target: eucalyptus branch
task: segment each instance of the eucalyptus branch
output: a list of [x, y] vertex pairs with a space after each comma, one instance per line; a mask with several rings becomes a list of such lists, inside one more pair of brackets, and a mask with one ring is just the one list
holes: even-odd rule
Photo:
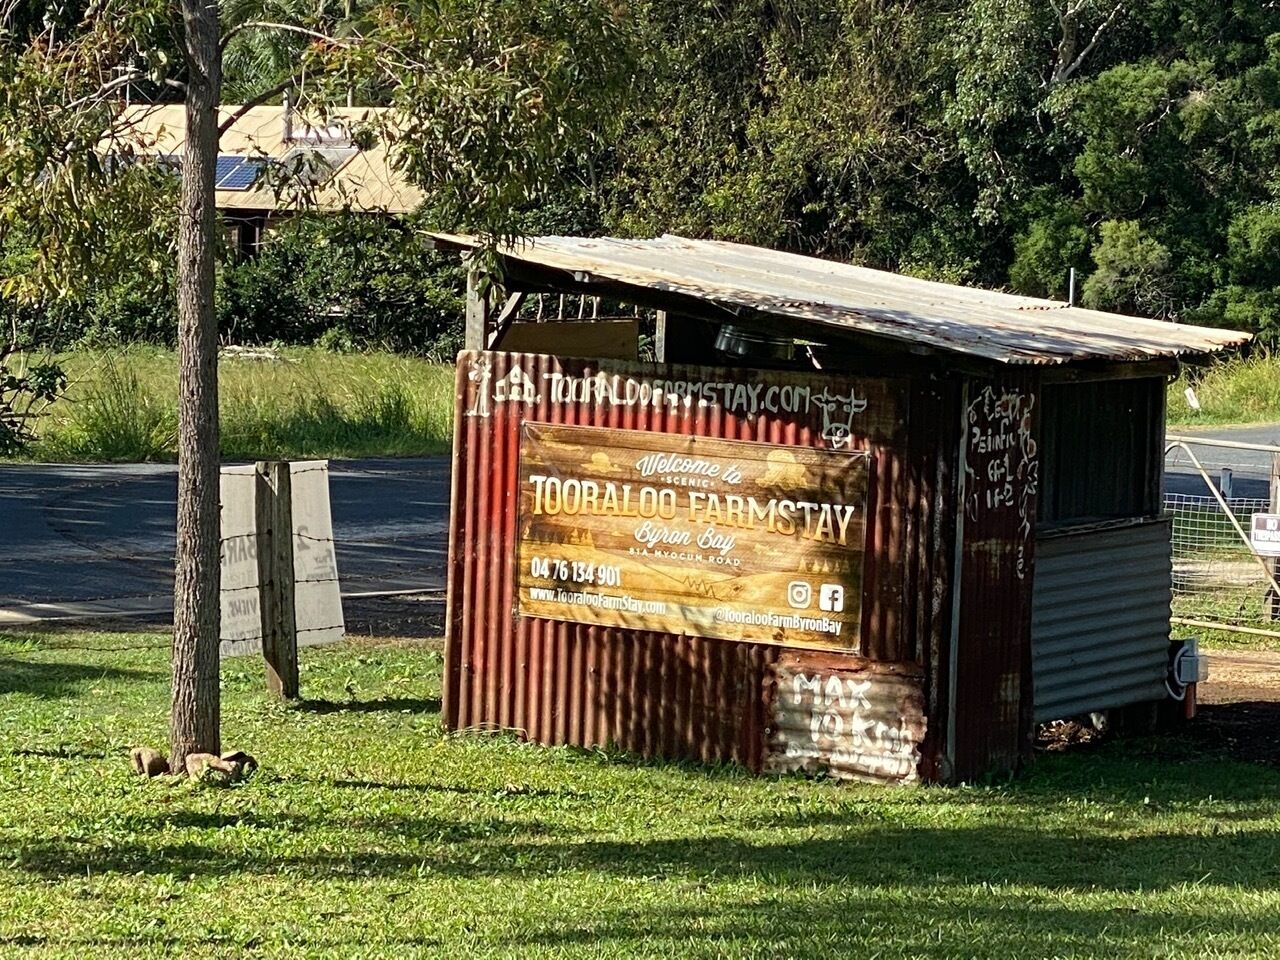
[[1102, 37], [1125, 7], [1125, 0], [1119, 0], [1106, 18], [1095, 30], [1088, 44], [1077, 53], [1076, 50], [1079, 27], [1078, 19], [1084, 8], [1084, 3], [1068, 4], [1064, 11], [1051, 1], [1051, 6], [1058, 17], [1062, 32], [1062, 37], [1058, 47], [1058, 58], [1053, 72], [1052, 83], [1064, 82], [1076, 73], [1089, 55], [1098, 45]]
[[252, 109], [279, 95], [288, 89], [300, 83], [305, 76], [306, 71], [302, 70], [268, 89], [263, 91], [248, 99], [229, 115], [219, 124], [217, 132], [219, 137], [226, 133], [229, 129]]
[[72, 111], [86, 105], [100, 100], [113, 91], [143, 78], [143, 72], [134, 68], [130, 68], [129, 72], [104, 83], [94, 92], [67, 103], [63, 109], [67, 111]]
[[1062, 79], [1068, 79], [1083, 63], [1085, 59], [1097, 46], [1103, 34], [1111, 25], [1124, 7], [1124, 0], [1119, 0], [1105, 21], [1097, 28], [1088, 44], [1062, 74]]

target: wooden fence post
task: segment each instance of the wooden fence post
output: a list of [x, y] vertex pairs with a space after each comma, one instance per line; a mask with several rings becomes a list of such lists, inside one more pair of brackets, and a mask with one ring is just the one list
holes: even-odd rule
[[255, 517], [258, 536], [258, 559], [262, 643], [269, 692], [283, 699], [296, 699], [299, 694], [294, 572], [290, 464], [282, 461], [257, 461], [255, 469]]

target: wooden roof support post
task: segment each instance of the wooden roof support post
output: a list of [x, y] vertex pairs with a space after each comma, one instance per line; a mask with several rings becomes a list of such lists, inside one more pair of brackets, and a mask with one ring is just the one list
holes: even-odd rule
[[668, 311], [659, 309], [656, 313], [655, 336], [654, 344], [655, 360], [660, 363], [667, 363], [667, 341], [668, 333], [667, 329]]
[[483, 349], [500, 349], [500, 345], [505, 333], [516, 320], [521, 309], [527, 297], [526, 292], [516, 292], [509, 295], [505, 303], [496, 317], [492, 317], [490, 326], [492, 331]]
[[478, 274], [475, 267], [468, 268], [466, 291], [464, 345], [467, 350], [487, 350], [493, 326], [490, 306], [487, 293], [481, 294]]

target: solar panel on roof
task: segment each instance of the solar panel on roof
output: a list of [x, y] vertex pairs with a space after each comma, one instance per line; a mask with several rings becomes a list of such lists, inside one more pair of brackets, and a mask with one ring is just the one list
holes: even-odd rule
[[233, 155], [219, 155], [216, 162], [215, 177], [215, 183], [220, 183], [228, 175], [238, 168], [242, 162], [244, 158]]
[[[224, 190], [246, 190], [257, 180], [265, 166], [265, 162], [255, 158], [227, 157], [219, 156], [216, 175], [216, 188]], [[223, 160], [235, 161], [224, 168]]]

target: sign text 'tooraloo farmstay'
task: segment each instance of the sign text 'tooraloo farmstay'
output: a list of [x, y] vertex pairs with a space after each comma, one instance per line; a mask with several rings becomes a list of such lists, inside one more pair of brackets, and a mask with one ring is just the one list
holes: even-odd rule
[[525, 422], [521, 428], [518, 603], [521, 615], [695, 636], [846, 650], [858, 649], [870, 456], [866, 454], [628, 430]]

